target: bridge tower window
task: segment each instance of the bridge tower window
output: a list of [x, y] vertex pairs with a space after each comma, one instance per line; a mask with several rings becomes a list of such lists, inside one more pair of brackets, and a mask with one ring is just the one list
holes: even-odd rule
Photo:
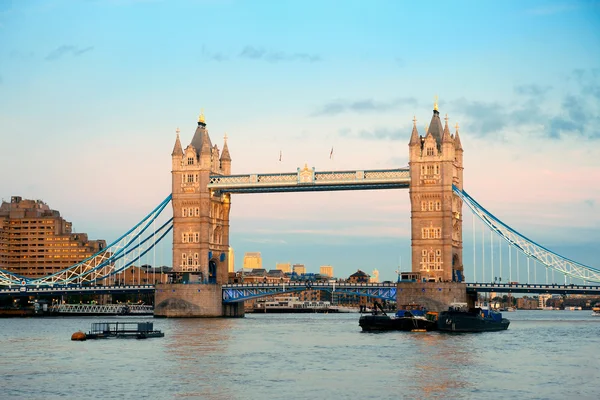
[[194, 158], [192, 157], [188, 157], [187, 160], [187, 164], [189, 165], [193, 165], [194, 163]]
[[187, 208], [183, 208], [182, 211], [182, 217], [187, 217]]
[[195, 216], [198, 217], [199, 217], [200, 213], [199, 212], [199, 207], [196, 207], [195, 210]]
[[441, 209], [441, 203], [439, 200], [435, 202], [435, 207], [436, 211], [440, 211]]
[[429, 148], [428, 146], [426, 152], [427, 156], [433, 156], [434, 154], [434, 148], [430, 146]]

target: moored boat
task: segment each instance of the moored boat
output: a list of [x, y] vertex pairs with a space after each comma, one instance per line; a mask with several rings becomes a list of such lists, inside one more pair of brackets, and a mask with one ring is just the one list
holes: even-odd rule
[[423, 307], [413, 304], [403, 306], [393, 315], [386, 314], [379, 304], [375, 302], [374, 311], [370, 314], [362, 315], [359, 319], [359, 325], [363, 331], [390, 331], [394, 330], [403, 331], [430, 331], [438, 329], [434, 317], [434, 313], [429, 313]]
[[437, 329], [444, 332], [482, 332], [506, 330], [511, 322], [507, 319], [502, 317], [502, 314], [488, 309], [475, 308], [469, 309], [465, 303], [455, 303], [450, 306], [448, 310], [440, 313], [437, 322]]
[[594, 305], [592, 309], [592, 316], [600, 316], [600, 303], [598, 303]]

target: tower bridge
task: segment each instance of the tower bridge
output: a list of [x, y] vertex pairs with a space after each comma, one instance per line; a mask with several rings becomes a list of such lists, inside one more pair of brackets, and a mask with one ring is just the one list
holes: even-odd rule
[[[443, 302], [450, 299], [462, 300], [475, 291], [538, 293], [597, 293], [600, 271], [561, 256], [529, 239], [504, 223], [482, 206], [463, 189], [463, 151], [457, 123], [452, 134], [446, 117], [443, 125], [436, 103], [430, 123], [421, 136], [414, 121], [408, 145], [409, 168], [336, 171], [318, 171], [308, 166], [286, 173], [255, 173], [231, 175], [231, 159], [226, 136], [222, 150], [211, 141], [204, 115], [200, 115], [195, 132], [189, 144], [183, 148], [178, 129], [172, 153], [172, 193], [129, 231], [91, 257], [57, 273], [39, 278], [28, 278], [0, 269], [0, 295], [14, 293], [70, 292], [155, 291], [156, 316], [243, 316], [242, 299], [306, 289], [301, 283], [275, 286], [236, 286], [228, 284], [228, 266], [232, 196], [238, 194], [349, 190], [408, 189], [411, 205], [411, 270], [417, 281], [411, 286], [404, 283], [369, 285], [318, 284], [313, 289], [344, 291], [361, 295], [401, 301], [418, 295]], [[477, 277], [475, 254], [472, 269], [465, 272], [463, 253], [463, 204], [476, 216], [499, 242], [508, 245], [508, 275], [513, 270], [511, 250], [516, 252], [516, 277], [523, 275], [519, 271], [519, 255], [527, 259], [527, 284], [510, 281], [501, 285], [495, 281], [503, 272], [502, 251], [497, 274], [493, 260], [488, 277], [491, 283], [464, 283], [486, 281], [485, 276]], [[145, 285], [118, 289], [116, 277], [135, 265], [142, 266], [144, 257], [155, 257], [156, 245], [172, 230], [172, 263], [174, 275], [187, 283]], [[529, 262], [545, 267], [547, 285], [529, 281]], [[548, 284], [548, 271], [564, 277], [564, 285]], [[567, 285], [567, 278], [581, 279], [582, 285]], [[167, 212], [169, 202], [172, 216]]]

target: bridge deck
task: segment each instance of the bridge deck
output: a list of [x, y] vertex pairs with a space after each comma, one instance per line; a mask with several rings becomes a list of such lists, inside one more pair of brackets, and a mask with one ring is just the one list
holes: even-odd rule
[[232, 193], [261, 193], [318, 191], [390, 189], [397, 188], [408, 188], [410, 183], [410, 174], [408, 168], [375, 170], [331, 171], [318, 172], [305, 166], [304, 170], [298, 168], [297, 172], [278, 173], [219, 176], [211, 176], [208, 188], [214, 191]]

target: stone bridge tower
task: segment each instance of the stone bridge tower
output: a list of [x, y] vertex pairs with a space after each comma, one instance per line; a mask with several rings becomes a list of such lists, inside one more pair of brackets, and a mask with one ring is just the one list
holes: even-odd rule
[[411, 181], [410, 186], [412, 239], [411, 243], [412, 255], [412, 272], [419, 273], [421, 277], [427, 281], [444, 282], [460, 282], [464, 280], [462, 257], [462, 202], [453, 192], [452, 185], [463, 188], [463, 153], [457, 125], [454, 135], [450, 133], [447, 115], [443, 127], [440, 118], [436, 99], [431, 121], [423, 137], [418, 134], [415, 118], [409, 146], [409, 164]]
[[228, 280], [229, 233], [230, 194], [217, 195], [210, 192], [207, 186], [210, 182], [210, 175], [231, 175], [231, 161], [226, 135], [221, 155], [217, 146], [212, 144], [203, 114], [201, 114], [193, 137], [189, 145], [183, 150], [178, 131], [172, 155], [172, 186], [173, 226], [173, 270], [178, 273], [184, 283], [202, 283], [225, 284]]

